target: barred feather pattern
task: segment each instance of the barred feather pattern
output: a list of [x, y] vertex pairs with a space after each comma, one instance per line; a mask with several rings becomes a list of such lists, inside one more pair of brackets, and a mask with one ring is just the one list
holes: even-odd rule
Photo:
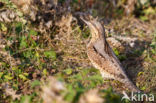
[[84, 16], [80, 16], [80, 17], [88, 26], [91, 32], [92, 36], [90, 41], [88, 45], [87, 46], [87, 51], [88, 57], [95, 68], [99, 69], [100, 72], [103, 78], [114, 79], [119, 81], [123, 83], [130, 89], [135, 92], [140, 92], [140, 91], [130, 80], [126, 74], [126, 73], [120, 62], [106, 40], [106, 37], [104, 28], [100, 22], [96, 19], [94, 19], [90, 16], [84, 17], [87, 15], [82, 15]]

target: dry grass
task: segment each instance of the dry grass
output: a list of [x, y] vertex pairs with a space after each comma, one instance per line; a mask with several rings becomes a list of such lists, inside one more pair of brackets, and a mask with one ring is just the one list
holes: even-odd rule
[[[93, 67], [88, 58], [86, 52], [86, 46], [90, 38], [90, 32], [86, 26], [80, 27], [76, 18], [70, 13], [63, 9], [57, 8], [59, 11], [57, 12], [55, 8], [51, 10], [44, 2], [39, 2], [36, 7], [40, 6], [43, 7], [38, 13], [33, 9], [35, 13], [35, 18], [29, 14], [30, 18], [31, 19], [27, 19], [27, 16], [22, 17], [13, 10], [7, 10], [8, 8], [3, 11], [0, 11], [0, 19], [1, 23], [0, 34], [0, 78], [0, 83], [4, 83], [3, 84], [4, 90], [2, 89], [2, 85], [0, 84], [0, 93], [5, 93], [6, 95], [0, 97], [0, 101], [10, 102], [14, 98], [16, 103], [25, 98], [25, 103], [36, 102], [41, 100], [39, 93], [42, 93], [42, 98], [45, 103], [51, 103], [51, 101], [55, 101], [57, 103], [70, 103], [74, 102], [74, 100], [80, 103], [101, 103], [105, 101], [108, 103], [107, 99], [114, 100], [119, 100], [120, 98], [114, 95], [112, 91], [107, 93], [100, 92], [99, 90], [105, 90], [112, 87], [115, 92], [119, 92], [126, 88], [121, 84], [117, 81], [107, 80], [103, 81], [101, 77], [99, 72]], [[120, 20], [112, 20], [109, 24], [105, 26], [107, 33], [107, 39], [118, 57], [122, 63], [128, 75], [135, 84], [143, 91], [148, 92], [156, 93], [155, 86], [156, 88], [156, 79], [155, 72], [156, 62], [155, 64], [156, 57], [154, 53], [155, 49], [152, 45], [155, 43], [155, 27], [156, 21], [152, 19], [147, 23], [133, 17], [131, 18], [123, 18]], [[40, 80], [46, 81], [44, 80], [50, 76], [58, 77], [65, 81], [65, 85], [61, 82], [52, 77], [49, 78], [49, 83], [44, 83], [46, 84], [40, 86]], [[20, 44], [22, 40], [22, 36], [26, 38], [25, 42], [27, 43], [28, 47], [20, 48]], [[23, 56], [24, 53], [28, 53], [32, 54], [31, 59]], [[31, 35], [29, 39], [28, 35], [32, 29], [34, 35]], [[17, 27], [22, 27], [22, 31], [17, 32]], [[17, 25], [18, 20], [22, 22], [22, 25]], [[112, 95], [107, 98], [105, 98], [105, 95]], [[10, 14], [14, 14], [15, 18], [9, 18], [13, 16]], [[35, 42], [37, 46], [31, 46]], [[49, 15], [53, 18], [50, 18], [46, 15]], [[64, 95], [67, 91], [67, 97]], [[70, 95], [72, 100], [69, 99]], [[4, 20], [4, 14], [6, 17]], [[6, 88], [6, 83], [8, 85]], [[15, 99], [20, 98], [20, 100]], [[63, 100], [66, 98], [68, 100]], [[10, 95], [12, 98], [11, 100]], [[116, 98], [118, 99], [111, 99]]]

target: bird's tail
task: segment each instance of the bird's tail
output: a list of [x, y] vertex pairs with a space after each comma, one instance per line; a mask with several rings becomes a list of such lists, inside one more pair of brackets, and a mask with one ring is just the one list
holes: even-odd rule
[[132, 80], [131, 82], [128, 78], [125, 80], [120, 82], [123, 82], [128, 89], [129, 87], [129, 91], [137, 92], [141, 92], [134, 84], [133, 82], [132, 84]]

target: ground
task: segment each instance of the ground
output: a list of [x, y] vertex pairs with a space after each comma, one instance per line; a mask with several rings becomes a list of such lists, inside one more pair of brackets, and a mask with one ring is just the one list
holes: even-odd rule
[[[44, 14], [44, 9], [39, 11], [38, 10], [40, 18], [33, 22], [34, 18], [30, 16], [30, 18], [18, 8], [8, 0], [2, 3], [0, 1], [0, 95], [0, 103], [37, 103], [41, 102], [48, 103], [85, 103], [121, 103], [122, 92], [124, 90], [130, 92], [124, 85], [117, 81], [113, 80], [104, 80], [97, 69], [93, 67], [86, 54], [86, 46], [91, 37], [89, 28], [81, 22], [70, 12], [63, 14], [63, 12], [67, 10], [62, 11], [57, 14], [54, 9], [53, 14], [48, 13]], [[156, 96], [156, 49], [156, 20], [153, 11], [156, 12], [155, 8], [149, 7], [144, 10], [145, 14], [144, 16], [136, 17], [135, 15], [129, 16], [125, 16], [109, 20], [105, 20], [101, 19], [101, 22], [104, 22], [104, 26], [106, 30], [107, 40], [124, 67], [128, 76], [139, 89], [146, 93], [151, 93]], [[93, 14], [96, 15], [101, 8], [96, 8]], [[124, 103], [129, 103], [129, 101], [122, 101]], [[53, 18], [48, 18], [49, 14]], [[73, 8], [76, 8], [73, 2]], [[99, 14], [99, 20], [100, 18], [102, 14]], [[61, 15], [58, 18], [54, 18], [59, 15]], [[115, 10], [110, 12], [116, 12]], [[53, 21], [48, 21], [52, 19]], [[110, 15], [109, 11], [108, 15]]]

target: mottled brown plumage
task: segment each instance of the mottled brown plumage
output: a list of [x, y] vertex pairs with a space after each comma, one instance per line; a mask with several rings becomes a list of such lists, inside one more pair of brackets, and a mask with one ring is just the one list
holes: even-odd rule
[[104, 27], [102, 26], [100, 22], [97, 21], [97, 19], [94, 19], [90, 16], [81, 16], [81, 19], [89, 26], [92, 36], [90, 41], [88, 45], [87, 46], [87, 53], [90, 60], [94, 66], [98, 69], [99, 69], [100, 73], [101, 73], [102, 77], [110, 79], [114, 79], [119, 81], [123, 83], [130, 89], [135, 92], [139, 91], [135, 85], [130, 81], [125, 72], [120, 62], [107, 42], [106, 39]]

